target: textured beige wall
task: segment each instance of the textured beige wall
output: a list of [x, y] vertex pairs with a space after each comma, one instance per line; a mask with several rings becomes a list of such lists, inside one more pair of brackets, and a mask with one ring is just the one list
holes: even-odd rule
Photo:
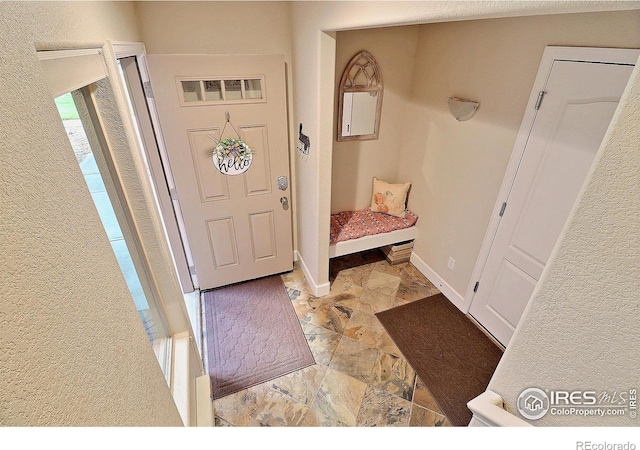
[[[509, 409], [516, 411], [517, 396], [527, 387], [555, 390], [594, 390], [598, 393], [627, 392], [631, 388], [638, 389], [640, 368], [640, 334], [638, 330], [640, 279], [640, 176], [640, 65], [639, 61], [595, 161], [594, 165], [567, 225], [513, 337], [488, 387], [503, 396]], [[540, 426], [638, 426], [638, 419], [632, 419], [627, 415], [620, 417], [555, 416], [548, 414], [533, 424]]]
[[[610, 12], [497, 19], [422, 25], [420, 29], [410, 104], [408, 108], [398, 177], [414, 182], [408, 206], [419, 215], [419, 235], [413, 251], [464, 298], [472, 274], [531, 90], [544, 48], [549, 45], [640, 48], [640, 10], [624, 12]], [[480, 107], [472, 120], [458, 123], [449, 113], [447, 103], [448, 96], [457, 96], [481, 102]], [[447, 261], [450, 256], [456, 260], [454, 272], [447, 269]]]
[[[480, 2], [457, 1], [363, 2], [292, 2], [292, 53], [295, 66], [293, 71], [294, 93], [294, 125], [302, 122], [311, 142], [311, 153], [306, 159], [296, 159], [297, 187], [298, 249], [313, 286], [326, 286], [328, 281], [329, 218], [331, 207], [331, 189], [333, 136], [334, 127], [332, 117], [335, 92], [335, 85], [325, 81], [335, 76], [335, 68], [331, 61], [331, 33], [340, 30], [497, 17], [637, 8], [638, 2], [563, 2], [559, 1], [521, 2], [508, 1]], [[504, 36], [499, 46], [510, 43], [511, 39]], [[465, 280], [459, 279], [457, 289], [464, 289]]]
[[[0, 324], [0, 426], [103, 425], [182, 425], [181, 420], [142, 326], [74, 156], [36, 56], [36, 48], [84, 47], [104, 44], [106, 40], [138, 40], [135, 12], [131, 4], [124, 2], [61, 2], [25, 3], [1, 2], [0, 10], [0, 58], [2, 62], [2, 81], [0, 89], [0, 149], [2, 156], [0, 183]], [[110, 136], [117, 141], [127, 141], [123, 133]]]
[[148, 53], [166, 53], [257, 54], [284, 54], [287, 62], [290, 62], [290, 6], [288, 2], [278, 1], [246, 1], [236, 2], [214, 1], [209, 2], [169, 1], [142, 1], [135, 4], [141, 34]]
[[[371, 205], [372, 182], [373, 176], [391, 183], [411, 181], [398, 178], [398, 168], [404, 129], [405, 112], [409, 99], [414, 59], [418, 35], [418, 26], [408, 26], [339, 32], [336, 37], [336, 74], [335, 83], [338, 87], [344, 70], [353, 56], [362, 50], [367, 50], [375, 57], [380, 69], [384, 83], [383, 106], [378, 140], [335, 142], [333, 147], [332, 170], [331, 209], [332, 213], [362, 209]], [[337, 129], [337, 112], [333, 127]], [[335, 104], [337, 111], [338, 99], [336, 94]]]

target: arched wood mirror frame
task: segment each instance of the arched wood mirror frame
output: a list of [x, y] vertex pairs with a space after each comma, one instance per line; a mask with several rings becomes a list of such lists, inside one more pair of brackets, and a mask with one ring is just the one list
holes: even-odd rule
[[378, 139], [383, 95], [383, 81], [381, 72], [377, 62], [371, 53], [363, 50], [354, 56], [345, 68], [340, 82], [339, 91], [338, 126], [337, 141], [362, 140]]

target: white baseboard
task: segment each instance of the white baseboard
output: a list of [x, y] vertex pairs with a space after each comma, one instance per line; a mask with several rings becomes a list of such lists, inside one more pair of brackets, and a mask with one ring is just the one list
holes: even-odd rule
[[411, 253], [410, 262], [435, 286], [459, 309], [466, 314], [466, 311], [463, 310], [465, 302], [464, 297], [457, 292], [454, 288], [445, 281], [429, 266], [419, 257], [415, 253]]
[[204, 375], [196, 378], [196, 426], [201, 427], [211, 427], [215, 426], [212, 400], [211, 395], [211, 379], [209, 375]]
[[314, 278], [311, 275], [303, 259], [300, 254], [296, 251], [296, 255], [295, 259], [299, 264], [308, 283], [312, 290], [313, 295], [316, 297], [321, 297], [329, 294], [330, 290], [330, 283], [328, 282], [320, 284], [316, 283]]

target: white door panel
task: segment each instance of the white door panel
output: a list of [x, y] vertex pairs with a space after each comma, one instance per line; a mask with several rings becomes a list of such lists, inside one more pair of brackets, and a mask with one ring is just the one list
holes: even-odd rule
[[502, 320], [507, 327], [515, 328], [531, 294], [536, 285], [537, 279], [533, 277], [513, 264], [507, 258], [503, 259], [494, 284], [489, 293], [487, 306], [496, 316]]
[[[281, 191], [277, 186], [278, 176], [289, 176], [289, 167], [284, 60], [281, 56], [148, 55], [148, 65], [165, 141], [200, 288], [207, 289], [291, 270], [292, 264], [291, 210], [281, 204], [281, 197], [290, 198], [290, 188]], [[228, 175], [220, 173], [212, 162], [212, 152], [219, 139], [239, 137], [254, 151], [250, 168], [241, 175]], [[237, 83], [235, 79], [251, 81]]]
[[475, 294], [469, 312], [503, 344], [507, 344], [544, 269], [589, 171], [633, 68], [628, 65], [604, 64], [558, 60], [553, 63], [544, 91], [545, 95], [533, 125], [507, 201], [507, 206], [499, 225]]

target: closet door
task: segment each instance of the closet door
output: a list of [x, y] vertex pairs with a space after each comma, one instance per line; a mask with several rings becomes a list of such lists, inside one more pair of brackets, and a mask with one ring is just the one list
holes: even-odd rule
[[502, 216], [469, 312], [479, 322], [503, 344], [507, 345], [542, 273], [580, 191], [633, 69], [633, 65], [607, 64], [577, 61], [554, 60], [546, 82], [540, 94], [537, 113], [506, 201], [501, 209]]

